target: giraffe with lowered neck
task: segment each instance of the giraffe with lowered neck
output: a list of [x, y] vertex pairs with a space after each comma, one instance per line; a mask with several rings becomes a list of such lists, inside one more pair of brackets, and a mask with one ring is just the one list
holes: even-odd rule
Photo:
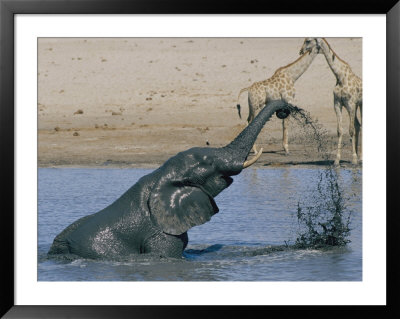
[[338, 141], [336, 158], [333, 165], [339, 165], [341, 159], [342, 141], [343, 134], [342, 125], [342, 108], [345, 107], [349, 115], [350, 121], [349, 128], [349, 132], [352, 145], [352, 163], [357, 164], [359, 160], [358, 148], [361, 125], [357, 117], [357, 110], [360, 109], [360, 117], [362, 114], [362, 82], [361, 78], [354, 74], [348, 63], [339, 58], [339, 56], [334, 52], [325, 38], [306, 38], [299, 53], [301, 54], [305, 51], [316, 48], [318, 52], [324, 55], [327, 62], [336, 79], [336, 84], [333, 90], [334, 102], [334, 107], [337, 118], [337, 129]]
[[[249, 87], [240, 90], [237, 101], [237, 107], [240, 119], [241, 117], [239, 100], [242, 93], [248, 90], [248, 100], [249, 112], [247, 120], [247, 125], [252, 121], [260, 110], [271, 100], [281, 100], [294, 105], [295, 89], [294, 84], [299, 78], [308, 68], [318, 53], [316, 48], [311, 49], [306, 51], [295, 61], [285, 66], [278, 68], [272, 76], [266, 80], [255, 82]], [[282, 144], [285, 154], [289, 154], [288, 137], [287, 113], [281, 113], [278, 117], [282, 119], [282, 128], [283, 132], [282, 139]], [[253, 149], [256, 154], [257, 152], [256, 145], [254, 144]]]

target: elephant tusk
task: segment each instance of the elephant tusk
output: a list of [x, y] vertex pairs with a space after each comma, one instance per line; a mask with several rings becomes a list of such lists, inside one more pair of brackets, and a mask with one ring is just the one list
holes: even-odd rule
[[263, 149], [262, 147], [257, 154], [250, 160], [244, 162], [243, 167], [244, 168], [246, 168], [250, 166], [256, 162], [258, 160], [262, 153]]

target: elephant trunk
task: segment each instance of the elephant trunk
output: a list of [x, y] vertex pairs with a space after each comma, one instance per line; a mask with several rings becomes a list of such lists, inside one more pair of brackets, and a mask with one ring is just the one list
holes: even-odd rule
[[[259, 113], [255, 118], [233, 141], [223, 148], [233, 155], [233, 157], [243, 165], [255, 142], [261, 130], [265, 124], [276, 111], [280, 109], [288, 109], [289, 111], [295, 108], [291, 105], [281, 100], [275, 100], [267, 103], [266, 105]], [[244, 166], [248, 166], [252, 164], [252, 161], [248, 161]], [[262, 154], [259, 152], [258, 157]]]

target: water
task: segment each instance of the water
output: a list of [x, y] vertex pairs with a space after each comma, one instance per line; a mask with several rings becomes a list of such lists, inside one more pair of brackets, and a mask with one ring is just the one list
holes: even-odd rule
[[51, 260], [45, 256], [55, 236], [68, 225], [80, 217], [96, 212], [113, 202], [142, 176], [151, 172], [151, 169], [112, 169], [42, 168], [38, 169], [38, 281], [45, 281], [362, 281], [362, 171], [357, 168], [338, 170], [338, 183], [346, 197], [346, 208], [351, 214], [349, 243], [345, 246], [326, 249], [292, 249], [290, 245], [294, 244], [299, 231], [297, 208], [299, 201], [304, 205], [315, 205], [315, 191], [324, 167], [249, 168], [235, 177], [232, 185], [215, 198], [220, 210], [208, 223], [192, 228], [189, 232], [189, 244], [182, 259], [150, 259], [144, 254], [134, 260], [122, 262], [79, 259], [71, 262]]

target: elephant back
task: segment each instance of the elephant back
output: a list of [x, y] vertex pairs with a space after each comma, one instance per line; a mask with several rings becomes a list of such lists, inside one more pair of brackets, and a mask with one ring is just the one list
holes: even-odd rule
[[92, 215], [85, 216], [79, 219], [73, 223], [63, 230], [60, 234], [56, 236], [50, 249], [48, 253], [49, 255], [62, 254], [67, 254], [71, 253], [69, 245], [67, 240], [71, 233], [72, 233], [79, 227], [91, 218], [93, 217], [93, 213]]

